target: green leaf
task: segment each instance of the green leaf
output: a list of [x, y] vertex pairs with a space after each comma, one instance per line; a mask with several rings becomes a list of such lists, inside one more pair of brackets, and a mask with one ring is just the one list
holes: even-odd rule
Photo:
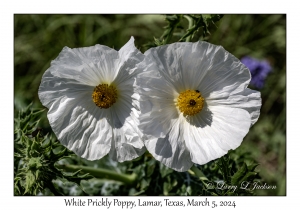
[[41, 158], [39, 157], [35, 158], [30, 158], [28, 162], [28, 168], [31, 169], [37, 170], [38, 169], [42, 167]]
[[192, 190], [191, 186], [188, 186], [186, 190], [188, 196], [192, 195]]
[[257, 176], [257, 172], [248, 172], [241, 180], [241, 182], [246, 181], [253, 181], [253, 179]]
[[149, 186], [150, 182], [148, 180], [144, 179], [142, 179], [140, 185], [141, 185], [140, 189], [143, 190], [147, 189]]
[[57, 156], [57, 157], [61, 156], [65, 153], [66, 149], [64, 146], [60, 145], [58, 146], [53, 149], [52, 150], [53, 154]]
[[147, 177], [151, 177], [154, 172], [156, 165], [156, 161], [157, 160], [153, 159], [147, 163], [147, 170], [146, 174], [147, 172]]
[[36, 180], [34, 174], [33, 175], [32, 171], [28, 171], [26, 174], [25, 179], [25, 190], [24, 194], [25, 194], [32, 191], [33, 189], [32, 190], [33, 184], [34, 184]]
[[163, 178], [172, 173], [173, 171], [173, 170], [169, 168], [162, 164], [160, 164], [160, 173], [162, 177]]
[[41, 147], [44, 148], [48, 148], [46, 147], [50, 146], [51, 141], [49, 137], [48, 139], [47, 136], [46, 136], [42, 143]]
[[53, 192], [50, 192], [52, 191], [48, 188], [44, 188], [46, 189], [43, 189], [39, 192], [41, 193], [37, 195], [50, 196], [54, 196]]
[[163, 185], [163, 193], [166, 197], [168, 195], [170, 190], [171, 190], [171, 187], [169, 183], [168, 182], [164, 182]]
[[52, 180], [53, 185], [57, 191], [58, 192], [63, 195], [77, 196], [84, 195], [84, 193], [80, 187], [76, 183], [68, 181], [67, 179], [61, 178], [57, 178], [59, 179]]
[[247, 165], [248, 171], [254, 171], [259, 164], [252, 164], [248, 166]]
[[101, 189], [102, 185], [103, 187], [104, 182], [103, 180], [101, 181], [93, 179], [89, 180], [81, 180], [80, 185], [83, 191], [89, 195], [100, 195]]
[[239, 185], [238, 184], [243, 177], [244, 177], [247, 172], [247, 167], [246, 163], [243, 163], [242, 167], [231, 177], [231, 184], [235, 185]]

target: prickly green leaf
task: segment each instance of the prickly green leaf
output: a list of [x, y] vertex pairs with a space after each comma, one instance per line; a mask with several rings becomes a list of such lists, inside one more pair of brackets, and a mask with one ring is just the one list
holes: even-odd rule
[[172, 173], [173, 171], [173, 170], [167, 167], [162, 164], [160, 164], [160, 171], [162, 178], [163, 178]]
[[254, 171], [259, 164], [252, 164], [248, 166], [247, 165], [248, 171]]
[[81, 189], [76, 183], [68, 181], [67, 179], [63, 179], [59, 178], [55, 180], [52, 180], [52, 182], [55, 188], [60, 194], [64, 195], [77, 196], [84, 195], [84, 193]]
[[65, 153], [66, 149], [64, 146], [60, 145], [58, 146], [53, 149], [52, 150], [53, 154], [56, 156], [61, 156]]
[[25, 190], [24, 194], [29, 193], [27, 192], [32, 192], [33, 189], [32, 188], [36, 180], [34, 174], [33, 175], [32, 171], [28, 171], [25, 176]]
[[248, 172], [241, 180], [241, 182], [246, 181], [253, 181], [253, 179], [257, 176], [257, 172]]
[[35, 158], [30, 158], [28, 162], [28, 165], [29, 169], [33, 169], [36, 170], [42, 167], [41, 158], [42, 157], [39, 157]]
[[41, 147], [44, 148], [48, 148], [46, 147], [50, 146], [51, 141], [49, 137], [48, 139], [47, 136], [46, 137], [42, 143]]
[[150, 183], [150, 182], [144, 179], [142, 179], [140, 185], [142, 186], [140, 188], [143, 190], [147, 188], [148, 188], [148, 187]]
[[231, 183], [234, 185], [238, 185], [241, 179], [246, 175], [247, 171], [247, 166], [245, 162], [240, 169], [233, 175], [231, 179]]
[[101, 189], [104, 184], [106, 180], [92, 179], [88, 180], [82, 180], [80, 183], [80, 185], [83, 191], [89, 195], [100, 195]]

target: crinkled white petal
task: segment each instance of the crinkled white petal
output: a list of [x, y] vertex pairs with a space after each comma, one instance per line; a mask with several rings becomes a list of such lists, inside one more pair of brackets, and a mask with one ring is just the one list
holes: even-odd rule
[[[145, 134], [151, 135], [158, 138], [164, 138], [168, 132], [171, 128], [171, 121], [169, 120], [176, 119], [178, 116], [178, 112], [174, 109], [167, 109], [163, 110], [161, 109], [155, 110], [155, 106], [153, 109], [153, 104], [150, 103], [152, 102], [146, 101], [141, 101], [141, 109], [145, 108], [146, 109], [151, 109], [152, 111], [146, 113], [142, 113], [140, 117], [139, 118], [139, 123], [140, 121], [139, 127], [143, 132]], [[165, 100], [166, 107], [170, 104], [172, 104], [170, 102]], [[148, 108], [146, 107], [149, 106]]]
[[193, 164], [191, 160], [189, 151], [187, 150], [185, 145], [183, 129], [181, 128], [182, 124], [179, 119], [175, 119], [177, 120], [172, 120], [172, 126], [170, 131], [165, 138], [153, 138], [152, 136], [148, 136], [148, 140], [145, 141], [145, 145], [148, 150], [153, 156], [157, 160], [169, 167], [177, 171], [187, 171]]
[[248, 111], [251, 117], [251, 125], [255, 124], [258, 119], [260, 114], [261, 102], [261, 96], [260, 92], [253, 90], [247, 88], [242, 92], [226, 97], [214, 99], [207, 99], [207, 104], [210, 106], [218, 106], [222, 105], [228, 107], [236, 108], [240, 108], [245, 110]]
[[236, 149], [241, 143], [243, 139], [248, 132], [251, 124], [251, 119], [249, 113], [243, 109], [239, 109], [222, 106], [210, 106], [204, 110], [202, 110], [199, 114], [192, 117], [184, 125], [184, 137], [186, 144], [188, 150], [190, 151], [191, 155], [192, 162], [199, 164], [204, 164], [210, 161], [220, 157], [226, 154], [231, 149]]
[[166, 82], [159, 72], [155, 69], [148, 69], [144, 72], [138, 75], [137, 84], [139, 86], [138, 91], [140, 95], [140, 104], [141, 114], [139, 118], [139, 128], [142, 129], [143, 133], [159, 138], [164, 138], [168, 132], [171, 128], [171, 120], [178, 118], [178, 112], [174, 102], [174, 98], [178, 96], [178, 94], [174, 87], [167, 81]]
[[41, 103], [49, 109], [54, 102], [62, 97], [63, 97], [70, 91], [80, 92], [85, 90], [91, 88], [91, 87], [86, 86], [75, 80], [71, 79], [67, 79], [56, 77], [54, 77], [51, 73], [49, 68], [44, 74], [40, 85], [38, 93]]
[[114, 83], [118, 84], [119, 85], [125, 81], [130, 80], [133, 78], [135, 78], [137, 74], [141, 72], [143, 70], [142, 68], [138, 68], [138, 64], [143, 60], [145, 56], [134, 46], [134, 39], [132, 36], [131, 39], [122, 47], [118, 53], [119, 53], [118, 70], [116, 77], [114, 79]]
[[108, 47], [100, 45], [95, 45], [95, 46], [80, 48], [76, 48], [72, 49], [65, 46], [57, 58], [51, 62], [51, 66], [50, 70], [53, 75], [58, 77], [77, 80], [83, 84], [89, 85], [94, 87], [102, 83], [110, 83], [115, 77], [117, 73], [118, 69], [119, 55], [117, 51]]
[[80, 84], [75, 80], [60, 78], [52, 75], [48, 69], [43, 77], [39, 90], [39, 97], [44, 106], [48, 107], [49, 109], [47, 116], [50, 124], [54, 132], [61, 143], [81, 157], [91, 160], [100, 159], [109, 152], [111, 146], [112, 130], [111, 125], [106, 121], [110, 113], [106, 110], [101, 110], [96, 106], [92, 100], [93, 87]]
[[144, 56], [134, 45], [134, 39], [132, 36], [131, 39], [121, 48], [119, 52], [106, 46], [100, 45], [99, 44], [90, 47], [76, 48], [72, 49], [65, 46], [62, 51], [56, 59], [51, 62], [51, 73], [55, 76], [63, 78], [76, 80], [83, 84], [94, 86], [104, 83], [111, 84], [115, 79], [119, 84], [121, 80], [125, 80], [131, 74], [136, 71], [136, 65], [143, 60]]
[[123, 81], [119, 86], [118, 84], [118, 99], [116, 103], [111, 107], [113, 133], [114, 136], [110, 153], [111, 158], [120, 162], [133, 159], [143, 154], [145, 150], [143, 140], [142, 142], [143, 135], [138, 127], [139, 121], [138, 122], [139, 108], [139, 104], [138, 100], [139, 96], [134, 90], [134, 78]]
[[128, 137], [124, 132], [129, 131], [124, 128], [120, 129], [114, 128], [113, 131], [114, 138], [113, 138], [111, 148], [109, 155], [113, 160], [117, 161], [122, 162], [134, 159], [142, 155], [145, 151], [144, 143], [139, 139], [135, 139], [131, 137], [133, 136]]
[[248, 85], [251, 79], [250, 71], [235, 57], [231, 54], [224, 50], [221, 46], [218, 51], [217, 51], [212, 55], [213, 57], [211, 67], [207, 72], [197, 88], [202, 93], [205, 98], [216, 98], [222, 96], [226, 96], [238, 93], [243, 91]]
[[139, 118], [139, 128], [142, 129], [145, 134], [153, 135], [155, 137], [164, 138], [168, 132], [171, 128], [171, 120], [174, 119], [178, 118], [178, 113], [173, 102], [169, 100], [163, 98], [156, 100], [157, 101], [161, 102], [159, 103], [154, 103], [155, 101], [150, 99], [151, 100], [145, 101], [140, 101], [141, 109], [146, 111], [146, 109], [150, 111], [146, 112], [141, 112], [141, 116]]
[[[249, 70], [234, 56], [225, 50], [223, 47], [200, 41], [195, 43], [178, 43], [152, 48], [145, 52], [147, 58], [145, 62], [149, 63], [153, 62], [156, 69], [164, 76], [165, 80], [173, 84], [178, 93], [188, 89], [198, 89], [204, 97], [209, 97], [211, 98], [223, 96], [228, 96], [228, 94], [234, 94], [243, 91], [249, 83], [251, 78]], [[151, 68], [149, 64], [147, 69], [153, 69], [153, 67]]]
[[[177, 53], [176, 49], [179, 49], [174, 45], [166, 45], [158, 47], [154, 48], [151, 48], [145, 52], [146, 58], [144, 62], [145, 62], [146, 67], [145, 71], [148, 72], [148, 75], [152, 74], [159, 78], [159, 79], [163, 79], [163, 82], [167, 82], [167, 84], [177, 84], [171, 86], [176, 92], [180, 92], [185, 89], [185, 84], [182, 78], [183, 78], [181, 70], [180, 61], [180, 53]], [[155, 87], [155, 84], [153, 84], [152, 87]], [[150, 81], [147, 83], [151, 85]], [[161, 90], [164, 91], [164, 89]], [[154, 71], [159, 71], [157, 72]]]
[[[138, 77], [137, 84], [139, 87], [138, 92], [142, 87], [142, 91], [139, 92], [142, 97], [144, 96], [147, 98], [151, 97], [152, 98], [158, 98], [156, 97], [164, 98], [168, 100], [174, 100], [174, 98], [178, 96], [178, 91], [176, 90], [176, 86], [172, 81], [168, 81], [168, 77], [164, 77], [164, 76], [161, 72], [157, 71], [158, 68], [155, 62], [147, 57], [146, 56], [146, 61], [143, 61], [145, 65], [140, 67], [140, 68], [144, 68], [144, 72], [140, 73], [137, 77]], [[158, 100], [154, 100], [152, 101], [156, 101]]]
[[164, 80], [160, 74], [156, 71], [146, 71], [138, 75], [137, 84], [140, 88], [139, 88], [141, 112], [139, 119], [140, 122], [139, 127], [145, 135], [145, 145], [148, 150], [153, 156], [153, 157], [161, 162], [165, 165], [178, 171], [185, 171], [189, 169], [192, 164], [189, 153], [186, 149], [184, 141], [178, 141], [183, 135], [179, 128], [180, 127], [180, 123], [178, 119], [179, 115], [174, 102], [174, 97], [178, 97], [178, 94], [174, 87], [168, 82]]
[[[119, 52], [105, 46], [97, 45], [93, 47], [72, 49], [65, 47], [56, 60], [51, 63], [51, 67], [45, 72], [39, 90], [39, 96], [43, 105], [49, 108], [48, 117], [51, 126], [58, 139], [69, 149], [73, 151], [78, 155], [89, 160], [99, 159], [109, 153], [111, 157], [121, 162], [126, 160], [130, 160], [139, 156], [143, 153], [145, 149], [142, 139], [142, 134], [138, 128], [139, 103], [138, 100], [139, 96], [135, 92], [135, 77], [142, 70], [135, 67], [144, 59], [144, 55], [137, 50], [134, 45], [134, 40], [132, 37], [127, 44], [123, 46]], [[117, 87], [118, 95], [117, 102], [107, 109], [102, 109], [96, 106], [92, 99], [92, 94], [95, 87], [100, 84], [112, 84]]]

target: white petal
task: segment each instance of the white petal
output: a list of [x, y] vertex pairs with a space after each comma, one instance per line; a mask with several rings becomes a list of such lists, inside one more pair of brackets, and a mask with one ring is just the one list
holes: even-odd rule
[[128, 60], [133, 54], [137, 54], [140, 53], [137, 49], [134, 44], [134, 37], [131, 36], [130, 40], [122, 47], [119, 51], [120, 56], [124, 62]]
[[207, 61], [203, 60], [203, 62], [207, 62], [208, 64], [206, 68], [202, 68], [197, 70], [203, 71], [205, 75], [199, 80], [198, 90], [202, 93], [205, 98], [211, 98], [223, 96], [227, 96], [233, 94], [243, 91], [248, 85], [251, 79], [250, 71], [234, 56], [225, 50], [223, 47], [210, 44], [206, 42], [199, 42], [197, 47], [199, 51], [201, 50], [205, 50], [205, 56], [207, 56], [203, 58], [209, 60]]
[[164, 138], [171, 128], [170, 123], [172, 119], [178, 118], [178, 112], [174, 102], [174, 98], [178, 97], [178, 93], [170, 83], [164, 80], [160, 74], [156, 71], [148, 69], [142, 73], [137, 76], [137, 81], [138, 91], [140, 95], [140, 104], [141, 114], [139, 118], [140, 123], [139, 128], [146, 134], [151, 135], [158, 138]]
[[87, 85], [94, 86], [94, 87], [102, 83], [106, 83], [110, 84], [114, 79], [118, 71], [119, 55], [117, 51], [108, 47], [100, 45], [90, 46], [92, 47], [77, 48], [71, 49], [65, 46], [62, 51], [56, 59], [51, 62], [51, 67], [50, 72], [55, 76], [68, 79], [73, 79]]
[[112, 116], [112, 120], [111, 125], [113, 128], [114, 133], [113, 140], [110, 152], [110, 156], [115, 160], [121, 162], [133, 159], [139, 156], [144, 153], [144, 144], [142, 140], [143, 135], [138, 127], [138, 117], [139, 113], [134, 106], [134, 99], [132, 99], [130, 95], [121, 95], [118, 99], [117, 103], [112, 106], [112, 110], [111, 112]]
[[235, 108], [240, 108], [245, 110], [248, 111], [251, 117], [251, 125], [252, 125], [257, 121], [260, 114], [261, 102], [261, 96], [260, 92], [246, 88], [243, 92], [235, 94], [236, 95], [229, 95], [231, 96], [215, 99], [208, 99], [206, 103], [210, 106], [225, 106]]
[[118, 86], [118, 98], [116, 103], [111, 107], [112, 117], [113, 125], [112, 123], [113, 128], [120, 129], [126, 138], [126, 142], [138, 148], [142, 148], [143, 144], [141, 139], [143, 135], [138, 127], [139, 122], [138, 117], [140, 113], [139, 109], [138, 96], [135, 92], [133, 86], [134, 78], [125, 82]]
[[[171, 120], [173, 119], [177, 119], [178, 117], [178, 113], [175, 107], [174, 103], [173, 103], [168, 100], [161, 99], [156, 101], [160, 103], [151, 103], [155, 101], [140, 101], [140, 104], [142, 112], [141, 113], [139, 119], [140, 122], [139, 127], [145, 134], [151, 135], [158, 138], [164, 138], [171, 128]], [[165, 106], [164, 110], [160, 107]]]
[[[125, 126], [120, 129], [114, 128], [113, 131], [113, 138], [110, 151], [109, 154], [112, 159], [119, 162], [122, 162], [131, 160], [140, 156], [145, 152], [145, 148], [141, 138], [134, 136], [136, 137], [129, 136], [128, 138], [128, 130], [126, 130]], [[123, 132], [125, 131], [126, 133]]]
[[159, 77], [166, 81], [170, 84], [173, 84], [173, 88], [179, 93], [186, 88], [183, 80], [181, 68], [179, 61], [180, 57], [180, 52], [179, 54], [176, 50], [180, 49], [177, 44], [170, 45], [166, 45], [154, 48], [151, 48], [145, 52], [146, 57], [145, 62], [146, 67], [145, 71], [151, 72], [155, 74], [154, 71], [159, 71]]
[[180, 129], [180, 123], [178, 120], [178, 111], [175, 105], [174, 100], [178, 95], [177, 91], [168, 81], [164, 80], [163, 76], [154, 70], [157, 68], [150, 62], [148, 68], [142, 73], [137, 76], [137, 84], [139, 88], [140, 98], [141, 113], [139, 118], [140, 122], [139, 127], [145, 135], [145, 145], [148, 150], [153, 156], [156, 159], [160, 161], [167, 166], [178, 171], [187, 171], [192, 165], [189, 153], [185, 146]]
[[59, 100], [63, 97], [70, 92], [76, 93], [77, 92], [81, 92], [92, 91], [92, 87], [84, 85], [77, 81], [72, 79], [67, 79], [56, 77], [51, 74], [50, 69], [49, 69], [44, 73], [38, 92], [38, 94], [42, 104], [48, 108], [50, 108], [50, 107], [54, 101]]
[[149, 63], [153, 62], [154, 63], [152, 68], [148, 64], [148, 71], [152, 69], [159, 71], [161, 75], [163, 75], [164, 79], [172, 84], [178, 93], [188, 89], [193, 89], [198, 87], [200, 81], [204, 76], [206, 72], [201, 69], [207, 69], [209, 64], [205, 53], [207, 49], [199, 46], [201, 44], [195, 43], [196, 44], [185, 42], [187, 43], [176, 43], [168, 45], [160, 46], [149, 50], [145, 52], [147, 62]]
[[121, 83], [134, 77], [143, 70], [142, 68], [138, 68], [138, 64], [139, 64], [144, 60], [145, 56], [135, 47], [134, 43], [134, 39], [132, 36], [131, 38], [119, 51], [118, 70], [117, 75], [114, 79], [114, 83], [120, 85]]
[[173, 123], [171, 130], [165, 138], [151, 138], [151, 136], [148, 136], [148, 140], [145, 141], [145, 146], [155, 159], [161, 162], [168, 167], [180, 172], [188, 170], [192, 165], [189, 151], [186, 148], [183, 136], [183, 131], [181, 128], [181, 124], [180, 120], [173, 120], [172, 125]]
[[[140, 73], [137, 77], [137, 84], [139, 93], [142, 97], [143, 98], [150, 98], [148, 99], [154, 98], [154, 99], [159, 97], [164, 99], [174, 101], [174, 99], [178, 97], [179, 92], [177, 91], [175, 86], [171, 82], [167, 81], [161, 73], [157, 71], [157, 65], [153, 65], [149, 64], [151, 65], [147, 67], [144, 72]], [[151, 63], [154, 64], [156, 63]]]
[[110, 107], [111, 111], [111, 119], [110, 123], [113, 129], [113, 139], [110, 152], [110, 157], [115, 160], [121, 162], [131, 160], [141, 155], [145, 152], [144, 144], [142, 140], [143, 136], [141, 132], [138, 127], [139, 104], [138, 100], [139, 96], [134, 90], [135, 82], [134, 78], [127, 77], [127, 79], [123, 80], [121, 84], [117, 84], [118, 97], [117, 102]]
[[[204, 97], [208, 97], [213, 98], [217, 96], [226, 96], [243, 91], [249, 83], [251, 78], [249, 70], [235, 57], [224, 49], [223, 47], [200, 41], [195, 43], [178, 43], [152, 48], [145, 52], [147, 64], [153, 62], [156, 69], [163, 75], [165, 80], [173, 84], [178, 93], [179, 93], [188, 89], [196, 89], [200, 91]], [[148, 70], [152, 68], [148, 66]]]
[[87, 93], [73, 95], [71, 94], [61, 100], [58, 100], [53, 103], [48, 112], [48, 116], [49, 122], [54, 132], [61, 143], [81, 157], [91, 160], [100, 159], [109, 152], [112, 135], [112, 130], [110, 125], [107, 121], [109, 118], [109, 111], [98, 108], [90, 99], [91, 95]]
[[248, 112], [242, 109], [238, 109], [221, 106], [212, 106], [207, 108], [207, 109], [192, 117], [189, 122], [185, 122], [184, 132], [184, 136], [186, 143], [186, 145], [190, 152], [191, 156], [193, 162], [199, 164], [204, 164], [210, 161], [220, 157], [224, 155], [231, 149], [236, 149], [241, 143], [244, 137], [248, 132], [251, 124], [251, 120], [250, 116]]
[[112, 136], [112, 130], [107, 120], [107, 111], [99, 109], [92, 100], [93, 87], [80, 84], [78, 81], [70, 79], [59, 78], [52, 75], [48, 69], [44, 75], [39, 90], [39, 97], [43, 105], [49, 108], [48, 115], [49, 122], [54, 132], [61, 143], [81, 157], [91, 160], [99, 159], [108, 153], [110, 149], [110, 143]]

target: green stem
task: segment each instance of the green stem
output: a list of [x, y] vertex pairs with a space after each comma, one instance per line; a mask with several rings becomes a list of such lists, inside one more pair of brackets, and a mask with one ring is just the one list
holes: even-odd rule
[[198, 169], [194, 164], [188, 171], [188, 172], [193, 175], [199, 177], [200, 181], [204, 184], [206, 188], [208, 187], [207, 183], [204, 182], [209, 180], [208, 179], [200, 169]]
[[86, 166], [68, 165], [57, 165], [58, 168], [66, 170], [70, 172], [74, 172], [80, 170], [83, 172], [88, 173], [96, 178], [104, 178], [119, 181], [129, 185], [134, 184], [137, 179], [137, 175], [134, 173], [130, 174], [132, 175], [120, 174], [111, 170], [96, 168]]
[[165, 45], [169, 43], [173, 35], [173, 33], [176, 27], [176, 24], [175, 26], [169, 29], [167, 30], [169, 30], [166, 36], [166, 38], [164, 38], [163, 45]]
[[161, 37], [164, 41], [163, 40], [163, 45], [165, 45], [169, 43], [173, 35], [174, 30], [176, 29], [178, 24], [180, 23], [181, 19], [182, 16], [180, 15], [176, 15], [176, 18], [170, 22], [169, 23], [166, 29]]
[[224, 175], [224, 180], [228, 183], [230, 183], [229, 173], [228, 168], [228, 164], [223, 155], [220, 159], [220, 160], [222, 164], [222, 168]]
[[[185, 17], [188, 21], [189, 25], [188, 26], [188, 30], [191, 30], [192, 26], [193, 28], [194, 22], [194, 21], [190, 16], [184, 15], [184, 19]], [[186, 42], [190, 42], [192, 34], [190, 34], [190, 35], [186, 37]]]

